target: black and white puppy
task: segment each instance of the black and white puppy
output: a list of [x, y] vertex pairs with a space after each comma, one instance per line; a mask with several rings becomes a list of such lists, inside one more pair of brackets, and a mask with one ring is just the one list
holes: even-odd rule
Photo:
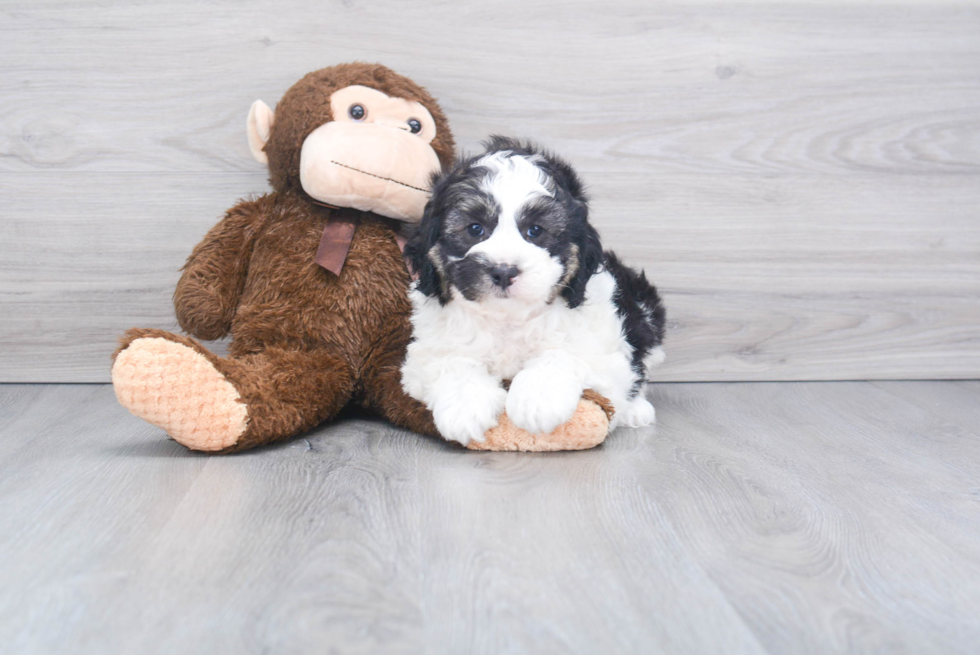
[[[471, 440], [482, 441], [484, 432], [495, 426], [504, 408], [515, 425], [532, 433], [549, 432], [572, 417], [584, 389], [591, 388], [611, 400], [616, 412], [611, 425], [643, 426], [654, 422], [654, 408], [640, 393], [648, 366], [661, 362], [665, 311], [655, 288], [640, 274], [620, 263], [612, 252], [603, 253], [597, 231], [588, 222], [588, 201], [576, 173], [566, 162], [528, 143], [493, 136], [484, 153], [459, 160], [451, 171], [436, 180], [417, 233], [405, 248], [419, 279], [411, 290], [413, 336], [401, 374], [404, 391], [430, 408], [442, 436], [466, 444]], [[512, 380], [508, 391], [501, 381]]]

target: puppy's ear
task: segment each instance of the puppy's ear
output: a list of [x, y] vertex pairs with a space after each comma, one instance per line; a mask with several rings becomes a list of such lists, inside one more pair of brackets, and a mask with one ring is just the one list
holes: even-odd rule
[[561, 293], [570, 308], [575, 308], [584, 301], [586, 285], [602, 264], [604, 257], [600, 238], [596, 230], [588, 221], [588, 205], [589, 199], [583, 184], [572, 166], [568, 162], [548, 151], [540, 151], [540, 155], [544, 157], [549, 164], [549, 173], [554, 181], [557, 199], [565, 205], [569, 216], [569, 231], [572, 247], [565, 262], [567, 279], [563, 281], [565, 285]]
[[554, 177], [556, 185], [564, 190], [577, 202], [586, 205], [588, 204], [588, 197], [583, 184], [572, 166], [565, 160], [545, 150], [542, 154], [552, 167], [551, 174]]
[[578, 227], [572, 241], [574, 247], [571, 252], [566, 263], [566, 267], [572, 274], [561, 293], [570, 309], [580, 305], [585, 299], [586, 286], [589, 280], [597, 271], [603, 262], [604, 258], [600, 237], [595, 229], [587, 220], [587, 205], [578, 202], [571, 224]]
[[404, 253], [411, 263], [412, 269], [419, 275], [417, 289], [427, 296], [439, 296], [441, 304], [448, 303], [442, 277], [442, 263], [439, 252], [438, 243], [442, 230], [442, 219], [437, 208], [437, 192], [441, 181], [438, 176], [434, 176], [432, 197], [426, 205], [418, 229], [406, 245]]

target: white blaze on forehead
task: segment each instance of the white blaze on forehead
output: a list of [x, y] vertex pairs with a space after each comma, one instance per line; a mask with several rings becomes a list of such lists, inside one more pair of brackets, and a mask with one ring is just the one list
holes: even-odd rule
[[521, 233], [517, 223], [522, 208], [539, 197], [554, 195], [547, 189], [548, 175], [536, 164], [541, 158], [516, 155], [510, 151], [503, 151], [484, 156], [476, 164], [490, 170], [481, 183], [482, 189], [493, 197], [500, 210], [496, 225], [489, 237], [473, 246], [466, 255], [481, 254], [494, 264], [507, 264], [517, 267], [520, 271], [507, 291], [508, 298], [533, 303], [545, 303], [553, 294], [554, 288], [564, 274], [563, 264], [545, 249], [528, 241]]
[[509, 151], [501, 151], [485, 156], [478, 161], [476, 165], [488, 168], [491, 172], [482, 182], [483, 189], [493, 197], [500, 206], [500, 213], [498, 217], [498, 228], [503, 226], [516, 227], [517, 217], [522, 207], [540, 196], [553, 196], [546, 186], [548, 179], [545, 173], [534, 162], [539, 158], [516, 155]]

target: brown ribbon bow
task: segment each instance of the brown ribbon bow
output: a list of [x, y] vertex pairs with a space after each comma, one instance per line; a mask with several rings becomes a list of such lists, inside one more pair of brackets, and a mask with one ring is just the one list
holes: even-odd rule
[[[338, 276], [340, 275], [347, 257], [354, 234], [358, 225], [361, 221], [362, 212], [346, 208], [342, 209], [318, 202], [316, 204], [333, 210], [324, 228], [316, 255], [314, 259], [315, 263]], [[396, 242], [404, 257], [404, 250], [407, 240], [400, 234], [395, 225], [393, 229]], [[406, 266], [413, 279], [417, 279], [417, 275], [413, 273], [410, 263], [405, 259]]]

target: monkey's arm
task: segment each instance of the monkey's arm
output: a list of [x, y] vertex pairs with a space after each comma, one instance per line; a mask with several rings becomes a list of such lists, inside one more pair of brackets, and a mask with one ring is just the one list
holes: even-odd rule
[[272, 210], [272, 202], [268, 195], [256, 199], [243, 201], [229, 210], [224, 217], [193, 250], [186, 263], [174, 294], [174, 303], [178, 322], [184, 331], [200, 339], [209, 340], [221, 338], [229, 332], [244, 285], [256, 234], [267, 213]]

